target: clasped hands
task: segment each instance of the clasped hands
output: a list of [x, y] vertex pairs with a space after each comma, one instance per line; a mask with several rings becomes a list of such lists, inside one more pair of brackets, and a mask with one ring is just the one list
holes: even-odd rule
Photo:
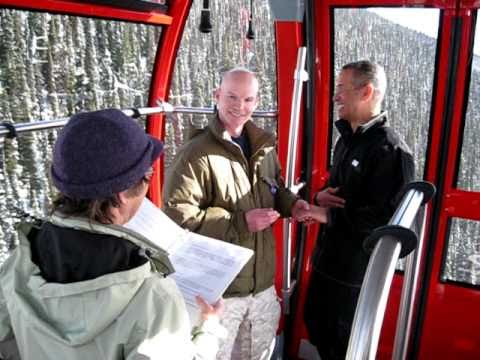
[[[295, 202], [292, 208], [291, 213], [294, 220], [308, 224], [316, 222], [325, 223], [327, 222], [327, 212], [329, 207], [344, 207], [345, 203], [344, 199], [336, 195], [339, 189], [340, 188], [326, 188], [325, 190], [318, 192], [315, 196], [315, 202], [320, 206], [310, 204], [304, 200], [300, 199]], [[249, 232], [256, 232], [264, 230], [273, 224], [281, 215], [275, 210], [271, 208], [258, 208], [250, 210], [245, 213], [245, 218]]]
[[[309, 224], [316, 222], [325, 223], [327, 222], [327, 213], [329, 208], [343, 208], [346, 200], [336, 194], [339, 192], [339, 187], [333, 188], [329, 187], [321, 191], [320, 191], [315, 194], [315, 203], [318, 205], [306, 204], [299, 204], [299, 207], [294, 214], [294, 209], [292, 209], [292, 216], [297, 220]], [[300, 199], [295, 205], [301, 201]]]

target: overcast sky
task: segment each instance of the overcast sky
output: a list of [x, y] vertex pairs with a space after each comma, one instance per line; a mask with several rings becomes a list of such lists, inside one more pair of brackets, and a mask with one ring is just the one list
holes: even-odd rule
[[[438, 9], [428, 8], [369, 8], [368, 10], [373, 12], [391, 21], [414, 30], [421, 32], [433, 38], [437, 38], [438, 28], [439, 24], [440, 12]], [[480, 47], [479, 40], [480, 36], [476, 36], [475, 41], [474, 50], [475, 54], [480, 55]], [[476, 27], [476, 33], [478, 33], [480, 21]]]

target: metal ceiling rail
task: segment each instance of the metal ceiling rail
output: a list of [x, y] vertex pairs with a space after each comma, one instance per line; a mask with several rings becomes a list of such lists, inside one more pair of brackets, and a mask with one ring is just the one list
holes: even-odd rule
[[[177, 106], [175, 107], [167, 103], [163, 102], [156, 107], [149, 107], [134, 109], [128, 109], [122, 110], [126, 115], [134, 117], [145, 115], [164, 113], [192, 114], [209, 115], [214, 114], [215, 110], [213, 107], [189, 107]], [[29, 132], [41, 130], [45, 130], [62, 127], [68, 122], [69, 118], [61, 118], [54, 120], [37, 121], [22, 123], [0, 123], [0, 140], [6, 137], [13, 136], [12, 132], [19, 133]], [[278, 113], [274, 110], [269, 110], [265, 111], [257, 111], [253, 113], [253, 117], [268, 118], [276, 118]]]

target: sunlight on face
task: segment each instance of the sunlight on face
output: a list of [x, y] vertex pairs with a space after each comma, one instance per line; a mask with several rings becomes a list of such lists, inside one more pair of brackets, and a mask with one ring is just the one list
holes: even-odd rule
[[243, 129], [244, 124], [249, 120], [257, 105], [258, 99], [258, 82], [252, 73], [240, 72], [238, 73], [232, 73], [225, 76], [220, 87], [215, 93], [215, 97], [220, 120], [223, 124], [230, 135], [236, 137], [240, 135]]
[[352, 70], [342, 70], [339, 75], [337, 80], [334, 97], [333, 99], [337, 108], [338, 117], [347, 120], [352, 120], [358, 110], [358, 105], [360, 101], [360, 97], [358, 92], [360, 88], [354, 86], [352, 81], [353, 75]]

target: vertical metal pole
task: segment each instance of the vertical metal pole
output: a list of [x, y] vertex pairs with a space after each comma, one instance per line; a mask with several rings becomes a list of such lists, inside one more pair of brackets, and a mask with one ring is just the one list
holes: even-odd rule
[[[299, 47], [297, 55], [297, 63], [294, 75], [294, 84], [290, 122], [289, 137], [286, 171], [286, 177], [285, 184], [287, 188], [292, 189], [294, 185], [295, 169], [295, 164], [298, 140], [299, 116], [300, 111], [303, 82], [308, 80], [308, 74], [304, 71], [306, 56], [306, 47]], [[283, 314], [289, 314], [289, 302], [291, 291], [291, 223], [289, 219], [285, 219], [283, 225], [283, 261], [284, 265], [283, 270], [282, 299], [283, 297]]]
[[[401, 241], [394, 236], [386, 235], [379, 239], [370, 258], [360, 293], [353, 322], [346, 358], [347, 360], [368, 359], [375, 360], [382, 324], [391, 284], [395, 270], [395, 266], [401, 251]], [[421, 205], [424, 197], [423, 192], [412, 189], [405, 194], [400, 204], [389, 222], [389, 225], [397, 225], [407, 229], [410, 228]]]
[[419, 233], [419, 241], [417, 249], [407, 256], [402, 291], [399, 309], [399, 315], [396, 328], [392, 359], [397, 360], [401, 360], [406, 359], [408, 348], [411, 329], [411, 324], [415, 302], [415, 295], [418, 279], [420, 263], [420, 255], [422, 252], [425, 230], [427, 213], [425, 207], [423, 207], [423, 214], [422, 221]]

